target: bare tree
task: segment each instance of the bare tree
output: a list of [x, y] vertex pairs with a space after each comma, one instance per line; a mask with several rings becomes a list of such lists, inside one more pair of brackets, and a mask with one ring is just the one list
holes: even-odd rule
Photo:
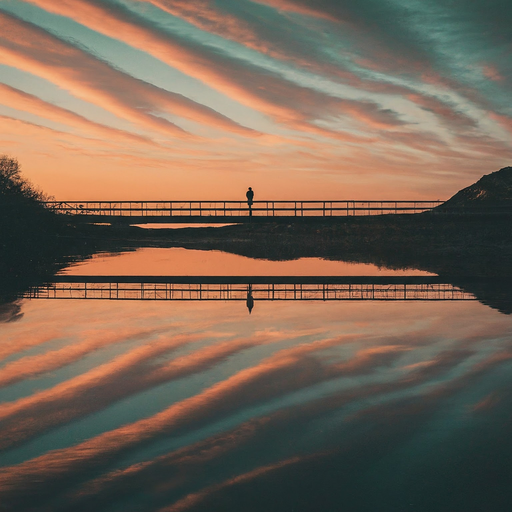
[[7, 196], [17, 197], [33, 202], [39, 203], [49, 199], [46, 195], [37, 189], [21, 175], [21, 167], [17, 159], [4, 155], [0, 155], [0, 195]]

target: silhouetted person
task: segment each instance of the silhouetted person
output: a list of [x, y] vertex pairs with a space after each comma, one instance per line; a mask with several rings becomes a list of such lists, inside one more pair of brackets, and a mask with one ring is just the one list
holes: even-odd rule
[[253, 203], [254, 193], [251, 187], [250, 186], [248, 190], [246, 193], [247, 202], [249, 207], [249, 216], [252, 216], [252, 207]]
[[250, 315], [254, 305], [254, 299], [252, 295], [252, 285], [250, 284], [249, 283], [247, 293], [247, 297], [246, 304]]

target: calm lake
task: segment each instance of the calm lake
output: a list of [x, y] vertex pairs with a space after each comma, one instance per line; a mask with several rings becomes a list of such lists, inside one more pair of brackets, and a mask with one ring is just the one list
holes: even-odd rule
[[[307, 288], [309, 295], [268, 294], [267, 284], [209, 289], [208, 295], [181, 295], [182, 300], [145, 300], [149, 295], [129, 296], [132, 300], [102, 300], [110, 297], [71, 293], [71, 285], [65, 283], [58, 298], [34, 298], [0, 306], [0, 510], [33, 511], [264, 511], [433, 512], [504, 511], [510, 509], [512, 466], [512, 318], [465, 295], [421, 289], [407, 301], [388, 285], [387, 293], [347, 295], [345, 291]], [[119, 276], [363, 276], [377, 280], [436, 277], [418, 270], [391, 270], [370, 265], [308, 258], [292, 261], [257, 260], [215, 251], [147, 248], [115, 255], [103, 254], [63, 270], [60, 277], [105, 276], [119, 288]]]

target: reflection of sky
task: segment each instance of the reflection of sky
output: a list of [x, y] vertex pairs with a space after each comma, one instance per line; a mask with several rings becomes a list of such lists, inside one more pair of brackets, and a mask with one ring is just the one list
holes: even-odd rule
[[509, 38], [510, 7], [507, 2], [419, 0], [415, 1], [261, 0], [196, 0], [65, 0], [2, 0], [0, 7], [0, 130], [4, 151], [19, 157], [29, 178], [60, 200], [107, 199], [238, 199], [250, 183], [259, 199], [302, 199], [310, 197], [332, 199], [443, 199], [484, 174], [509, 164], [511, 120]]
[[304, 258], [288, 261], [259, 260], [219, 251], [206, 251], [178, 248], [142, 248], [135, 251], [118, 254], [96, 254], [93, 258], [67, 268], [61, 273], [79, 275], [146, 275], [179, 276], [183, 275], [210, 276], [277, 276], [328, 276], [425, 275], [432, 275], [427, 272], [414, 269], [396, 270], [380, 267], [372, 264], [325, 260], [320, 258]]
[[[509, 445], [502, 443], [510, 412], [511, 319], [478, 303], [355, 303], [261, 302], [249, 317], [243, 303], [190, 303], [23, 301], [23, 318], [2, 325], [0, 376], [0, 463], [0, 500], [19, 510], [38, 504], [42, 510], [58, 510], [58, 505], [70, 510], [110, 510], [122, 501], [124, 510], [186, 510], [214, 510], [218, 504], [231, 502], [218, 510], [252, 510], [244, 500], [269, 499], [263, 508], [280, 509], [270, 496], [281, 486], [282, 507], [306, 496], [319, 500], [316, 510], [332, 510], [328, 496], [353, 500], [362, 492], [365, 501], [382, 498], [383, 510], [401, 510], [391, 506], [398, 496], [397, 480], [407, 481], [407, 495], [423, 512], [431, 484], [439, 485], [437, 466], [443, 459], [443, 476], [453, 493], [441, 489], [439, 494], [457, 502], [465, 500], [455, 488], [475, 478], [470, 469], [457, 473], [454, 467], [467, 457], [487, 461], [486, 471], [502, 478], [501, 458], [486, 460], [487, 450], [495, 456], [499, 438], [502, 452], [510, 455]], [[482, 500], [494, 495], [489, 489]]]

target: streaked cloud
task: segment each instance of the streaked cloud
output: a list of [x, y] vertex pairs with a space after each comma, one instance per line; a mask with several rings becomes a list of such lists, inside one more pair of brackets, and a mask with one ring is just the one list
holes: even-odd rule
[[0, 102], [5, 105], [20, 110], [27, 111], [40, 117], [53, 121], [63, 123], [69, 126], [78, 128], [93, 136], [123, 141], [125, 142], [154, 144], [151, 140], [145, 137], [109, 127], [99, 123], [90, 120], [67, 109], [46, 102], [35, 96], [4, 84], [0, 84]]
[[[44, 97], [15, 75], [1, 85], [0, 114], [79, 137], [67, 146], [55, 147], [56, 133], [40, 132], [41, 143], [48, 141], [51, 152], [76, 169], [65, 186], [49, 174], [44, 162], [37, 164], [42, 149], [29, 146], [20, 134], [8, 139], [13, 152], [25, 152], [40, 186], [59, 195], [64, 187], [70, 194], [75, 180], [93, 192], [94, 180], [82, 171], [87, 159], [98, 157], [112, 179], [105, 179], [101, 196], [110, 197], [125, 170], [125, 161], [132, 159], [135, 167], [155, 166], [163, 169], [157, 180], [148, 183], [142, 172], [127, 188], [146, 191], [148, 200], [159, 190], [158, 179], [178, 180], [184, 191], [193, 190], [196, 183], [224, 182], [219, 191], [228, 199], [240, 196], [239, 188], [249, 180], [269, 198], [293, 175], [295, 184], [285, 190], [292, 199], [313, 188], [321, 195], [358, 194], [371, 174], [375, 184], [365, 198], [377, 198], [385, 183], [399, 198], [424, 198], [436, 190], [436, 197], [446, 197], [479, 176], [510, 163], [510, 86], [512, 79], [505, 20], [511, 14], [508, 6], [488, 6], [483, 2], [416, 2], [363, 0], [359, 2], [297, 0], [186, 1], [180, 0], [61, 0], [9, 0], [0, 6], [0, 64], [32, 76], [37, 75], [49, 85]], [[67, 91], [66, 108], [58, 104], [59, 89]], [[95, 115], [84, 115], [84, 102], [95, 106]], [[90, 140], [103, 139], [103, 147]], [[235, 178], [226, 181], [226, 172]], [[306, 146], [310, 152], [298, 154]]]
[[0, 26], [2, 33], [0, 40], [0, 59], [3, 63], [26, 70], [67, 88], [82, 99], [98, 104], [122, 117], [126, 117], [136, 124], [140, 122], [151, 129], [164, 132], [176, 136], [183, 135], [183, 130], [173, 123], [153, 113], [159, 111], [189, 118], [194, 120], [244, 132], [243, 128], [216, 112], [181, 95], [166, 91], [146, 82], [132, 77], [110, 66], [105, 62], [35, 26], [5, 13], [0, 13]]

